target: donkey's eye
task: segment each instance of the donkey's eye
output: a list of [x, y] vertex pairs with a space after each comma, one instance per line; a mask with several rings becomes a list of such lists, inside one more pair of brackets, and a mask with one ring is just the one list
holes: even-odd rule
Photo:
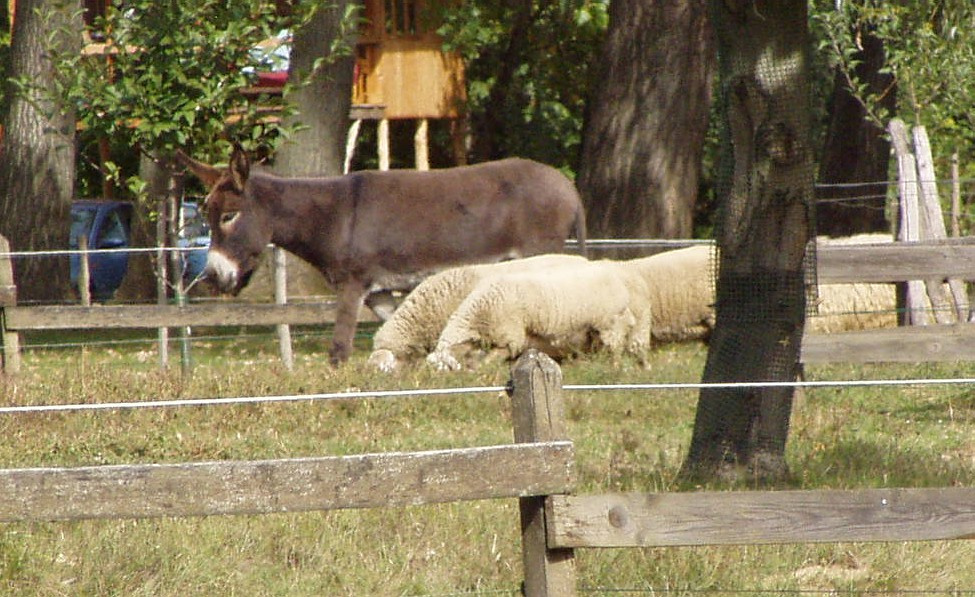
[[228, 225], [232, 223], [238, 216], [240, 212], [234, 211], [229, 211], [221, 214], [220, 219], [220, 225]]

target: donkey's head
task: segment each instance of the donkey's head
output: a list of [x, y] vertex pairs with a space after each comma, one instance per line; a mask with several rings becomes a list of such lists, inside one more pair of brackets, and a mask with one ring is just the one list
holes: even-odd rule
[[227, 169], [222, 169], [198, 162], [181, 153], [177, 153], [178, 159], [196, 175], [210, 189], [205, 204], [211, 231], [211, 241], [204, 276], [215, 284], [222, 292], [236, 294], [246, 285], [258, 264], [260, 255], [271, 239], [271, 225], [269, 215], [259, 199], [255, 197], [248, 184], [250, 165], [246, 154], [239, 147], [235, 147]]

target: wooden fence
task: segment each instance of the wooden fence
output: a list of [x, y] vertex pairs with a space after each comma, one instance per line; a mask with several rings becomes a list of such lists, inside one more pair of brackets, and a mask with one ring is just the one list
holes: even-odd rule
[[[937, 291], [949, 280], [975, 280], [975, 237], [953, 239], [856, 245], [826, 244], [817, 249], [817, 270], [819, 282], [823, 284], [846, 283], [896, 283], [918, 280], [928, 281], [931, 293]], [[969, 322], [969, 316], [955, 317], [956, 323], [941, 323], [929, 325], [912, 325], [886, 329], [826, 334], [808, 334], [803, 338], [802, 359], [805, 363], [848, 362], [911, 362], [975, 360], [975, 324]], [[937, 309], [940, 304], [936, 294], [932, 303]]]
[[[2, 371], [17, 372], [20, 368], [20, 333], [39, 330], [114, 329], [157, 329], [201, 327], [248, 326], [277, 326], [282, 357], [287, 364], [291, 350], [291, 337], [288, 325], [322, 325], [335, 322], [335, 303], [331, 301], [294, 303], [287, 303], [283, 250], [274, 250], [275, 286], [275, 303], [250, 303], [223, 301], [193, 304], [167, 305], [70, 305], [18, 306], [11, 259], [5, 255], [10, 253], [9, 242], [0, 235], [0, 341], [3, 345]], [[369, 313], [362, 313], [359, 321], [378, 321]]]
[[975, 535], [975, 488], [638, 493], [574, 495], [573, 446], [567, 435], [562, 398], [562, 377], [558, 366], [545, 355], [529, 350], [513, 367], [511, 389], [514, 444], [419, 452], [291, 459], [0, 470], [0, 521], [9, 522], [250, 514], [416, 505], [467, 500], [519, 498], [525, 594], [530, 597], [564, 597], [576, 594], [575, 550], [580, 548], [872, 541], [910, 541], [969, 539]]
[[[323, 325], [334, 321], [335, 307], [331, 302], [287, 304], [282, 292], [277, 304], [218, 302], [182, 305], [17, 306], [10, 261], [0, 256], [0, 333], [3, 343], [3, 365], [7, 372], [19, 370], [19, 333], [33, 330], [135, 328], [173, 328], [203, 326], [262, 326]], [[928, 292], [939, 291], [945, 281], [975, 280], [975, 237], [874, 244], [823, 244], [817, 250], [819, 283], [901, 283], [914, 280], [926, 280]], [[960, 323], [906, 326], [897, 328], [821, 335], [807, 334], [803, 341], [802, 359], [805, 363], [901, 361], [905, 362], [975, 360], [975, 324], [961, 316]], [[279, 328], [282, 355], [290, 354], [290, 335]], [[5, 240], [0, 237], [0, 254], [9, 252]], [[363, 309], [362, 321], [377, 321]], [[942, 304], [946, 299], [934, 295], [934, 305]]]

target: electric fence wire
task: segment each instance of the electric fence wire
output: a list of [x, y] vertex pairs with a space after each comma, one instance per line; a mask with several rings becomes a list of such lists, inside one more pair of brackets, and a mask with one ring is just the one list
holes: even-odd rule
[[[226, 397], [111, 402], [8, 406], [0, 407], [0, 415], [25, 413], [73, 412], [103, 410], [121, 410], [180, 407], [203, 407], [271, 403], [399, 398], [509, 392], [509, 386], [473, 386], [473, 387], [427, 388], [399, 390], [352, 391], [285, 395]], [[778, 388], [786, 387], [799, 388], [840, 388], [844, 387], [887, 386], [974, 385], [975, 378], [907, 379], [772, 382], [684, 383], [574, 384], [563, 385], [563, 391], [641, 391]]]

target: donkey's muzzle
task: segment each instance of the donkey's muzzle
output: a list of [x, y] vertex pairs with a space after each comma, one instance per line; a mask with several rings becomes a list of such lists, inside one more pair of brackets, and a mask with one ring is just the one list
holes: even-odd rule
[[222, 293], [237, 295], [249, 279], [250, 275], [241, 275], [240, 266], [221, 252], [212, 248], [208, 253], [206, 266], [203, 273], [203, 277], [217, 288]]

